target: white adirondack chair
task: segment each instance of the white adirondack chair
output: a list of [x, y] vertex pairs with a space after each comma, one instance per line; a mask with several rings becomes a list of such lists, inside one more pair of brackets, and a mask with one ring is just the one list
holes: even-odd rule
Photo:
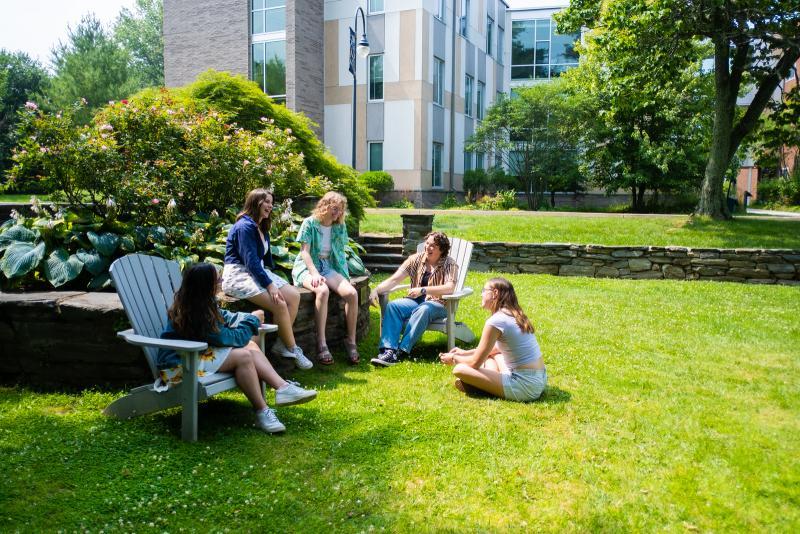
[[[159, 348], [173, 349], [179, 353], [184, 367], [183, 380], [180, 385], [163, 392], [155, 391], [154, 384], [145, 385], [134, 389], [127, 395], [115, 401], [104, 410], [104, 414], [124, 419], [146, 414], [177, 406], [182, 406], [182, 438], [186, 441], [196, 441], [198, 424], [198, 402], [220, 392], [238, 387], [231, 373], [216, 373], [197, 378], [198, 355], [208, 347], [206, 342], [159, 339], [167, 323], [167, 312], [181, 283], [182, 277], [178, 263], [157, 257], [132, 253], [116, 260], [110, 267], [110, 273], [127, 316], [133, 328], [117, 334], [128, 343], [142, 347], [155, 380], [158, 376], [155, 359]], [[262, 325], [259, 333], [261, 348], [264, 349], [264, 334], [278, 330], [276, 325]]]
[[[472, 342], [476, 337], [469, 327], [455, 319], [458, 306], [461, 299], [473, 293], [472, 288], [464, 287], [466, 277], [471, 259], [473, 243], [459, 238], [450, 238], [450, 249], [449, 254], [455, 261], [459, 267], [455, 290], [452, 294], [441, 296], [445, 300], [447, 311], [447, 318], [433, 321], [428, 325], [427, 330], [431, 330], [446, 333], [448, 351], [455, 346], [455, 339], [468, 343]], [[388, 293], [378, 296], [382, 316], [389, 301], [389, 294], [394, 291], [409, 288], [411, 284], [402, 284], [394, 287]], [[417, 252], [422, 252], [424, 248], [424, 242], [417, 245]]]

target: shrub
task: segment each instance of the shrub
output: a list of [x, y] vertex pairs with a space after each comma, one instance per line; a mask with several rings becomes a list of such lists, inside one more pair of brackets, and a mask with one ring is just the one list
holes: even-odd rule
[[464, 191], [469, 192], [477, 196], [480, 195], [485, 195], [488, 191], [490, 183], [489, 177], [484, 169], [473, 169], [465, 172], [464, 175]]
[[359, 177], [361, 184], [368, 189], [376, 200], [379, 200], [382, 195], [391, 191], [394, 189], [394, 182], [392, 176], [388, 173], [384, 171], [369, 171], [361, 174]]
[[475, 207], [481, 210], [508, 210], [517, 208], [516, 192], [512, 190], [505, 190], [503, 191], [498, 191], [493, 197], [485, 196], [477, 200]]
[[393, 208], [402, 209], [411, 209], [415, 208], [414, 203], [406, 197], [404, 197], [391, 203], [389, 207]]
[[769, 205], [778, 206], [783, 206], [800, 205], [800, 165], [796, 165], [791, 175], [760, 181], [758, 185], [758, 201]]
[[519, 182], [517, 177], [505, 173], [502, 167], [493, 167], [488, 174], [488, 180], [491, 188], [496, 191], [511, 190], [517, 190]]
[[454, 193], [450, 192], [446, 196], [444, 200], [438, 205], [437, 204], [437, 209], [450, 209], [459, 207], [462, 205], [458, 201]]

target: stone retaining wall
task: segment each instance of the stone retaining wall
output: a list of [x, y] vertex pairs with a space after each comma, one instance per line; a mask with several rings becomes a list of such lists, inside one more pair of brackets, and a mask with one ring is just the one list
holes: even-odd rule
[[[142, 351], [116, 337], [116, 332], [130, 327], [116, 293], [55, 292], [0, 293], [0, 384], [23, 384], [37, 389], [138, 386], [153, 380]], [[316, 349], [313, 294], [301, 288], [301, 303], [294, 329], [298, 343], [311, 359], [315, 360]], [[334, 352], [340, 349], [346, 329], [343, 304], [337, 295], [331, 294], [327, 327], [328, 343]], [[368, 276], [352, 279], [359, 292], [358, 338], [365, 336], [369, 327]], [[280, 373], [290, 370], [291, 360], [270, 358]], [[252, 305], [239, 302], [232, 307], [251, 311]], [[271, 344], [276, 334], [269, 334], [267, 344]]]
[[494, 271], [514, 273], [525, 273], [634, 279], [708, 280], [765, 284], [800, 285], [800, 250], [770, 249], [725, 249], [641, 246], [611, 246], [564, 244], [528, 244], [497, 242], [475, 242], [470, 270], [479, 271]]

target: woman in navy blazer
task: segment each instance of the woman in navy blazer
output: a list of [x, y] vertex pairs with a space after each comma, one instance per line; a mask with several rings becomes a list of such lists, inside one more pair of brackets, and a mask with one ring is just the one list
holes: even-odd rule
[[278, 327], [278, 339], [272, 348], [272, 354], [294, 359], [297, 366], [303, 370], [314, 366], [295, 342], [292, 326], [297, 315], [300, 298], [298, 290], [271, 270], [274, 266], [270, 249], [269, 232], [271, 221], [270, 217], [273, 206], [273, 194], [265, 189], [256, 189], [248, 193], [243, 210], [239, 214], [227, 237], [223, 276], [223, 290], [226, 294], [239, 299], [246, 299], [262, 309], [269, 311]]

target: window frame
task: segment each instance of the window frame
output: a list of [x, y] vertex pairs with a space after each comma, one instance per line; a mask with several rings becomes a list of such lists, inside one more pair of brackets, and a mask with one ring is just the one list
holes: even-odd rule
[[[434, 142], [432, 144], [432, 181], [431, 185], [432, 189], [443, 189], [443, 167], [442, 169], [443, 151], [444, 146], [442, 143]], [[438, 175], [438, 185], [437, 182], [437, 173]], [[438, 158], [436, 157], [438, 152]]]
[[[274, 100], [281, 103], [285, 103], [287, 97], [285, 71], [286, 59], [286, 39], [261, 40], [251, 43], [250, 48], [250, 79], [256, 82], [265, 94]], [[268, 59], [266, 51], [267, 46], [274, 43], [283, 43], [283, 63], [284, 69], [283, 90], [283, 94], [271, 94], [267, 92], [268, 86], [267, 67]], [[261, 80], [255, 79], [255, 46], [261, 47], [263, 51], [264, 66]]]
[[493, 36], [494, 20], [491, 16], [487, 14], [486, 35], [486, 55], [492, 57], [494, 50], [493, 45]]
[[[385, 0], [368, 0], [368, 9], [367, 11], [369, 15], [376, 14], [380, 14], [385, 12]], [[377, 2], [378, 1], [382, 2], [381, 3], [381, 8], [379, 9], [374, 9], [373, 6], [373, 2]]]
[[[250, 35], [257, 35], [272, 34], [286, 31], [286, 0], [283, 1], [283, 4], [270, 7], [267, 5], [269, 0], [262, 0], [261, 5], [264, 7], [256, 8], [255, 6], [255, 2], [251, 0], [250, 5]], [[275, 12], [280, 10], [283, 10], [283, 23], [282, 28], [276, 29], [268, 30], [268, 12]], [[257, 16], [260, 16], [263, 31], [255, 32], [255, 21]]]
[[[368, 79], [368, 102], [382, 102], [384, 99], [384, 89], [383, 60], [384, 54], [372, 54], [367, 57]], [[380, 58], [381, 77], [379, 82], [376, 82], [373, 78], [373, 60], [379, 58]], [[378, 84], [380, 88], [380, 97], [378, 98], [372, 97]]]
[[485, 116], [485, 89], [486, 85], [484, 82], [478, 81], [476, 91], [476, 116], [477, 120], [483, 120]]
[[[367, 165], [369, 171], [384, 171], [383, 158], [383, 141], [369, 141], [367, 149], [368, 160]], [[373, 146], [380, 146], [380, 168], [373, 168], [373, 155], [372, 150]]]
[[474, 110], [473, 106], [474, 88], [475, 81], [473, 76], [465, 74], [464, 104], [464, 112], [465, 116], [469, 117], [473, 117]]
[[434, 56], [433, 89], [433, 103], [441, 107], [444, 107], [444, 88], [445, 82], [444, 78], [445, 74], [445, 64], [444, 60]]

